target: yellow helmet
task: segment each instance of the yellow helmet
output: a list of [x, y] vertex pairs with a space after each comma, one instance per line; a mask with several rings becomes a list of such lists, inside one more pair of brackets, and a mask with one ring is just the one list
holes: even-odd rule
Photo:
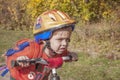
[[75, 24], [75, 20], [71, 19], [66, 13], [56, 10], [49, 10], [51, 11], [47, 11], [43, 13], [39, 16], [38, 17], [33, 28], [33, 33], [36, 41], [39, 42], [39, 40], [45, 40], [49, 39], [52, 33], [52, 31], [56, 30], [57, 29], [65, 27], [72, 26], [72, 29], [74, 24]]
[[42, 32], [52, 29], [54, 29], [63, 27], [68, 26], [75, 23], [75, 20], [71, 19], [67, 14], [57, 10], [49, 10], [51, 11], [47, 11], [43, 13], [38, 17], [33, 29], [33, 34], [41, 33]]

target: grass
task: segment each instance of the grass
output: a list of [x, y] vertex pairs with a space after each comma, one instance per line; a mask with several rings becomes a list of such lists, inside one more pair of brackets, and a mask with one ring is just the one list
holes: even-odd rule
[[[95, 57], [95, 58], [88, 56], [85, 52], [79, 51], [78, 52], [79, 60], [77, 62], [67, 63], [63, 64], [63, 67], [58, 69], [58, 73], [60, 76], [62, 80], [120, 80], [120, 60], [111, 60], [104, 57]], [[20, 39], [27, 38], [32, 38], [31, 32], [21, 31], [12, 31], [0, 30], [0, 55], [1, 55], [8, 49], [12, 47], [15, 43], [17, 41]], [[0, 58], [1, 63], [3, 60], [4, 62], [4, 58]], [[69, 45], [72, 46], [72, 45], [73, 44]], [[78, 48], [77, 48], [78, 50], [80, 49]]]
[[72, 48], [76, 48], [88, 54], [89, 55], [94, 57], [99, 56], [104, 56], [108, 57], [112, 59], [120, 59], [120, 25], [118, 24], [114, 25], [116, 24], [109, 24], [105, 22], [101, 22], [101, 23], [90, 24], [86, 25], [81, 25], [80, 27], [80, 24], [78, 24], [75, 30], [72, 35], [71, 44], [70, 43], [71, 47]]
[[62, 80], [120, 80], [120, 60], [115, 60], [113, 61], [106, 58], [94, 58], [90, 57], [83, 53], [80, 53], [79, 51], [79, 61], [71, 63], [65, 63], [63, 67], [57, 71], [60, 73], [58, 74], [62, 76], [62, 78], [61, 76]]
[[[0, 55], [4, 54], [5, 51], [14, 46], [14, 45], [18, 40], [26, 38], [32, 38], [32, 35], [30, 33], [32, 32], [24, 31], [18, 31], [4, 30], [0, 29]], [[0, 61], [3, 61], [4, 59], [5, 58], [0, 58]]]

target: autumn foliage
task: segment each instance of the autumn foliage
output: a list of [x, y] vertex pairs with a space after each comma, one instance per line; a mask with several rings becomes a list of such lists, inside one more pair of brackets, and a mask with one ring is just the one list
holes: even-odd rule
[[[89, 23], [98, 22], [104, 19], [106, 20], [114, 19], [116, 23], [120, 22], [120, 9], [119, 4], [120, 6], [120, 0], [0, 0], [0, 27], [3, 27], [5, 29], [9, 29], [14, 30], [18, 29], [22, 30], [25, 29], [29, 30], [33, 25], [35, 19], [38, 15], [47, 10], [53, 9], [57, 9], [63, 11], [64, 11], [74, 18], [78, 21], [82, 21], [84, 23]], [[117, 14], [117, 18], [116, 16]]]

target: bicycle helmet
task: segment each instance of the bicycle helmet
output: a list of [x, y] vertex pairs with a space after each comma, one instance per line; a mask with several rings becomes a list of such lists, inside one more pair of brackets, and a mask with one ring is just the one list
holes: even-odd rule
[[67, 14], [58, 10], [52, 10], [44, 12], [39, 16], [38, 17], [33, 28], [33, 32], [35, 40], [35, 41], [39, 43], [40, 40], [49, 40], [49, 39], [51, 36], [53, 31], [57, 29], [59, 29], [65, 27], [69, 27], [69, 26], [73, 28], [71, 29], [74, 29], [75, 21], [76, 20], [71, 19]]

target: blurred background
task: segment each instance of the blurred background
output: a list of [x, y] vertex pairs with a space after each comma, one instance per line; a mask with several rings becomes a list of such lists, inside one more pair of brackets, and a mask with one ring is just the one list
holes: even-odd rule
[[[37, 17], [39, 15], [43, 12], [47, 10], [55, 9], [63, 11], [70, 15], [74, 19], [77, 21], [76, 27], [75, 30], [72, 35], [70, 44], [69, 49], [69, 50], [77, 52], [79, 56], [79, 61], [70, 63], [65, 63], [62, 68], [61, 67], [58, 71], [59, 76], [60, 75], [62, 80], [120, 80], [120, 0], [0, 0], [0, 57], [0, 63], [1, 65], [4, 61], [5, 63], [5, 58], [1, 55], [5, 54], [3, 53], [14, 46], [15, 42], [19, 40], [24, 38], [28, 38], [33, 39], [32, 28]], [[4, 80], [8, 80], [5, 78], [0, 77], [0, 79]]]

